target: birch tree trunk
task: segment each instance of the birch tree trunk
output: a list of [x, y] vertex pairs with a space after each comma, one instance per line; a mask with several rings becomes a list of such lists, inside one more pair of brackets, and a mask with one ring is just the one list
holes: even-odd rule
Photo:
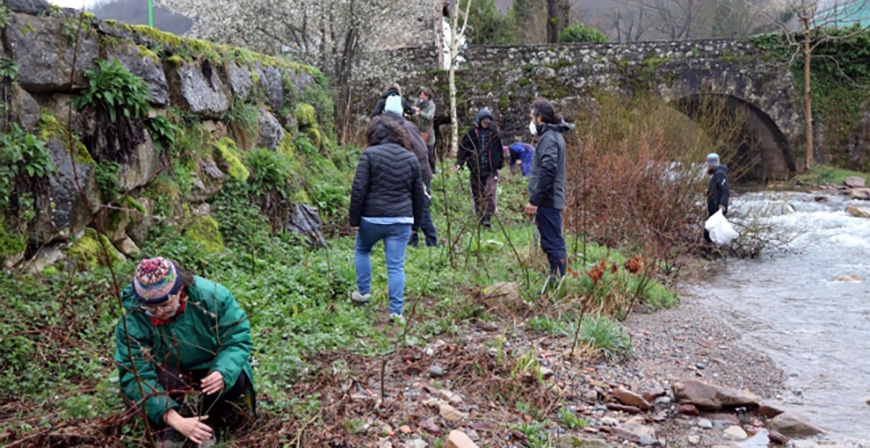
[[451, 36], [449, 58], [450, 56], [449, 74], [448, 72], [449, 84], [450, 116], [451, 122], [451, 131], [450, 152], [448, 156], [454, 155], [458, 153], [458, 133], [457, 110], [455, 74], [455, 67], [458, 49], [457, 29], [459, 22], [459, 6], [458, 1], [454, 4], [453, 18], [451, 28]]
[[804, 30], [803, 52], [804, 60], [804, 101], [806, 144], [806, 169], [808, 170], [814, 165], [814, 146], [813, 123], [812, 100], [811, 73], [811, 61], [812, 53], [811, 44], [812, 24], [809, 22], [813, 19], [806, 13], [800, 17]]

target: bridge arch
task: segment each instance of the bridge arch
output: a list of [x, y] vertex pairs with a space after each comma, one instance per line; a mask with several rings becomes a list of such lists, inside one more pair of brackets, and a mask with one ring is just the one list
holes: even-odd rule
[[[718, 116], [735, 121], [735, 125], [740, 127], [741, 138], [736, 141], [737, 147], [729, 159], [723, 161], [740, 170], [745, 180], [785, 179], [795, 172], [795, 161], [786, 136], [769, 115], [750, 102], [732, 95], [708, 93], [692, 93], [670, 101], [673, 108], [684, 114], [700, 125], [702, 130], [706, 132], [711, 131], [703, 127], [705, 120], [702, 116]], [[713, 111], [712, 108], [722, 108], [718, 111]]]

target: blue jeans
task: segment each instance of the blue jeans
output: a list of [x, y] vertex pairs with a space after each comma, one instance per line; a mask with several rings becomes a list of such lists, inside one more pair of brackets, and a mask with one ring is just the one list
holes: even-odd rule
[[391, 314], [402, 314], [404, 302], [404, 288], [405, 284], [404, 265], [407, 244], [412, 230], [412, 224], [371, 224], [363, 218], [357, 233], [355, 249], [355, 265], [357, 277], [358, 291], [362, 294], [369, 294], [371, 290], [371, 276], [372, 268], [370, 256], [373, 246], [382, 239], [384, 243], [388, 278], [389, 310]]
[[[420, 230], [424, 233], [427, 246], [437, 246], [438, 241], [436, 229], [432, 220], [430, 211], [431, 203], [431, 183], [426, 183], [426, 191], [429, 196], [424, 198], [424, 211]], [[418, 232], [412, 234], [409, 244], [415, 247], [418, 245]]]

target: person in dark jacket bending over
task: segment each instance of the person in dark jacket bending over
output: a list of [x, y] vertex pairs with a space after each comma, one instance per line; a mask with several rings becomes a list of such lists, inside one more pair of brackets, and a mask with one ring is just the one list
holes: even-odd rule
[[[229, 290], [220, 284], [190, 274], [168, 259], [159, 257], [140, 261], [131, 283], [120, 292], [125, 312], [115, 329], [116, 348], [114, 357], [119, 370], [119, 385], [124, 396], [137, 403], [137, 407], [144, 410], [157, 433], [159, 447], [181, 446], [185, 438], [200, 446], [215, 446], [214, 431], [222, 426], [223, 419], [232, 408], [230, 403], [246, 393], [253, 408], [254, 404], [253, 376], [250, 359], [252, 345], [250, 325], [245, 312], [238, 304]], [[202, 394], [201, 407], [194, 416], [181, 416], [184, 395], [193, 391]]]
[[407, 244], [412, 231], [417, 229], [422, 221], [425, 195], [420, 166], [416, 156], [406, 148], [410, 147], [408, 133], [399, 122], [388, 114], [373, 119], [366, 132], [368, 146], [361, 155], [352, 186], [349, 224], [357, 230], [355, 253], [355, 263], [358, 290], [352, 293], [351, 298], [355, 303], [365, 304], [371, 299], [371, 250], [378, 241], [383, 240], [387, 266], [390, 322], [404, 323], [403, 313], [405, 280], [404, 265]]
[[375, 117], [381, 114], [389, 103], [395, 103], [400, 106], [404, 114], [411, 116], [415, 114], [415, 110], [401, 95], [401, 90], [398, 84], [393, 83], [388, 88], [386, 92], [380, 98], [372, 112], [370, 117]]
[[487, 108], [483, 108], [477, 114], [475, 124], [463, 137], [459, 146], [456, 170], [457, 174], [466, 163], [470, 170], [470, 181], [474, 211], [478, 216], [485, 227], [490, 227], [492, 215], [497, 211], [498, 170], [502, 168], [504, 156], [500, 137], [493, 124], [493, 117], [491, 111]]
[[[728, 170], [727, 166], [721, 164], [719, 156], [715, 153], [711, 153], [706, 157], [707, 172], [711, 177], [708, 185], [707, 194], [707, 200], [708, 218], [714, 215], [717, 211], [722, 210], [723, 215], [727, 215], [729, 198], [730, 192], [728, 180]], [[705, 242], [712, 243], [709, 233], [705, 228], [704, 234]]]
[[[420, 225], [425, 237], [427, 246], [437, 246], [437, 233], [429, 211], [431, 204], [430, 184], [433, 177], [433, 172], [429, 164], [428, 157], [428, 149], [420, 131], [418, 127], [412, 122], [403, 118], [401, 109], [396, 103], [388, 106], [384, 111], [384, 116], [389, 116], [402, 124], [407, 133], [410, 146], [407, 148], [417, 157], [425, 189], [425, 199], [423, 216]], [[414, 247], [418, 246], [418, 232], [414, 230], [408, 243]]]
[[544, 100], [539, 100], [532, 104], [530, 115], [531, 119], [530, 132], [538, 136], [537, 147], [532, 161], [531, 174], [528, 186], [529, 200], [524, 212], [529, 216], [534, 216], [540, 233], [542, 250], [547, 254], [550, 266], [550, 278], [558, 278], [565, 275], [567, 253], [561, 227], [562, 223], [562, 210], [565, 204], [565, 181], [566, 165], [565, 142], [562, 133], [570, 129], [556, 114], [552, 104]]

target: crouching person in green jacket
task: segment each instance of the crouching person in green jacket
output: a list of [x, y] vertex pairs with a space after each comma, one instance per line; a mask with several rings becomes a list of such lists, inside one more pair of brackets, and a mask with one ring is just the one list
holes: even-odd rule
[[[121, 293], [126, 313], [120, 319], [115, 331], [116, 345], [115, 360], [119, 367], [120, 386], [124, 395], [145, 411], [161, 447], [174, 446], [186, 438], [200, 446], [214, 446], [215, 431], [221, 429], [223, 418], [244, 393], [251, 412], [255, 409], [250, 356], [252, 345], [249, 320], [230, 292], [222, 285], [188, 273], [169, 260], [159, 257], [141, 261], [130, 284]], [[188, 413], [182, 407], [186, 395], [201, 396], [196, 409]]]

